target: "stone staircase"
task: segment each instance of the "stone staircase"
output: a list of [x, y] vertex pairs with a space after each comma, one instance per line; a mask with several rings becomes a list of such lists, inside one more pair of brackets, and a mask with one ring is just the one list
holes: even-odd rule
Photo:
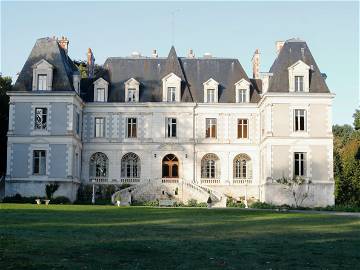
[[[141, 183], [116, 192], [112, 196], [112, 202], [115, 203], [115, 199], [117, 195], [120, 195], [121, 201], [121, 205], [128, 205], [131, 203], [131, 199], [134, 199], [138, 201], [150, 201], [158, 199], [173, 199], [181, 202], [187, 203], [188, 200], [193, 199], [197, 200], [199, 202], [204, 202], [206, 203], [210, 195], [212, 202], [212, 207], [226, 207], [226, 201], [227, 199], [225, 195], [210, 188], [190, 181], [185, 180], [181, 180], [176, 184], [170, 184], [162, 183], [162, 179], [157, 179], [145, 183]], [[173, 194], [174, 187], [178, 189], [178, 195]]]

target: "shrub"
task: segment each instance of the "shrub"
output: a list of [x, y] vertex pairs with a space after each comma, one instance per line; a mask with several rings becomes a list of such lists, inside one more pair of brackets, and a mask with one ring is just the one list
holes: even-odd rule
[[60, 186], [56, 183], [50, 183], [52, 184], [47, 184], [45, 187], [46, 198], [48, 199], [52, 199], [53, 194], [54, 194], [59, 187]]
[[30, 203], [34, 204], [36, 203], [35, 200], [38, 199], [44, 199], [44, 197], [33, 196], [29, 197], [23, 197], [19, 194], [17, 194], [13, 196], [8, 196], [3, 198], [2, 202], [5, 203]]
[[228, 197], [227, 199], [226, 206], [228, 207], [245, 208], [245, 204], [243, 202], [239, 201], [238, 201], [235, 199], [231, 197]]
[[71, 202], [69, 198], [64, 196], [60, 196], [53, 198], [51, 201], [52, 204], [70, 204]]
[[274, 209], [278, 208], [278, 207], [272, 204], [264, 203], [266, 202], [260, 202], [258, 201], [253, 203], [249, 206], [252, 208], [263, 209]]
[[158, 200], [154, 200], [152, 201], [132, 201], [131, 205], [134, 206], [149, 206], [154, 207], [159, 206], [159, 202]]
[[189, 201], [188, 199], [187, 206], [190, 207], [197, 207], [198, 204], [196, 199], [190, 199]]

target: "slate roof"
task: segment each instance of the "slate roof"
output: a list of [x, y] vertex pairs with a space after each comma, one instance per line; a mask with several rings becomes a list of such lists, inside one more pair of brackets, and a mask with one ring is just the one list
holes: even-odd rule
[[[126, 58], [120, 57], [111, 57], [106, 60], [103, 67], [104, 69], [103, 78], [110, 82], [108, 98], [108, 102], [124, 102], [125, 86], [124, 84], [128, 79], [133, 78], [140, 82], [140, 102], [157, 102], [162, 101], [162, 79], [171, 72], [181, 78], [181, 102], [203, 102], [203, 83], [212, 78], [219, 83], [219, 102], [224, 103], [235, 102], [235, 83], [242, 79], [250, 81], [241, 65], [237, 59], [211, 58], [190, 58], [178, 57], [174, 47], [172, 47], [167, 58], [131, 57]], [[82, 97], [87, 101], [93, 101], [93, 85], [88, 81], [83, 84], [82, 90], [83, 92]], [[260, 97], [255, 87], [251, 86], [251, 102], [258, 102]]]
[[299, 60], [303, 61], [305, 63], [310, 66], [313, 66], [313, 70], [310, 73], [310, 87], [309, 92], [316, 93], [328, 93], [330, 92], [312, 55], [305, 41], [298, 39], [291, 39], [286, 41], [284, 45], [280, 51], [278, 56], [271, 67], [269, 72], [274, 74], [272, 78], [271, 78], [269, 87], [268, 92], [288, 92], [289, 90], [288, 68]]
[[73, 74], [78, 73], [78, 69], [77, 68], [61, 46], [60, 47], [56, 39], [52, 38], [39, 38], [36, 42], [28, 58], [23, 67], [13, 88], [14, 91], [32, 91], [33, 70], [32, 66], [44, 58], [48, 62], [54, 67], [53, 72], [53, 76], [52, 91], [74, 91], [72, 77]]

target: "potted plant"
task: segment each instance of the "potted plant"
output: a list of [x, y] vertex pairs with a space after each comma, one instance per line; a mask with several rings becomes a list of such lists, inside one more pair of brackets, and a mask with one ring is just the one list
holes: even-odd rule
[[41, 199], [37, 198], [38, 199], [35, 199], [36, 204], [39, 205], [41, 204]]
[[209, 208], [213, 207], [212, 206], [212, 200], [210, 196], [209, 195], [207, 202], [208, 209]]
[[46, 198], [45, 203], [47, 205], [49, 204], [51, 199], [52, 199], [53, 194], [55, 193], [59, 186], [57, 183], [53, 183], [51, 184], [47, 184], [45, 187]]

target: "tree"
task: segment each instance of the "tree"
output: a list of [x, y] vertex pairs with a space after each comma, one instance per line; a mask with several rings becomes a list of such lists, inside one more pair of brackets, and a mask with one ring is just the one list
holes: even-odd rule
[[12, 79], [9, 77], [2, 77], [0, 74], [0, 176], [5, 174], [6, 170], [6, 154], [7, 146], [6, 148], [7, 142], [8, 121], [9, 109], [9, 98], [6, 93], [12, 89]]
[[45, 186], [45, 190], [46, 196], [48, 200], [52, 199], [53, 195], [59, 187], [60, 186], [56, 183], [50, 183], [52, 184], [48, 184]]
[[354, 121], [353, 123], [354, 125], [355, 130], [360, 130], [360, 111], [358, 108], [353, 115]]
[[292, 178], [283, 177], [279, 179], [276, 180], [277, 183], [283, 185], [284, 189], [293, 197], [295, 207], [299, 207], [302, 206], [303, 202], [309, 197], [309, 193], [311, 182], [301, 177], [297, 176], [296, 176]]

